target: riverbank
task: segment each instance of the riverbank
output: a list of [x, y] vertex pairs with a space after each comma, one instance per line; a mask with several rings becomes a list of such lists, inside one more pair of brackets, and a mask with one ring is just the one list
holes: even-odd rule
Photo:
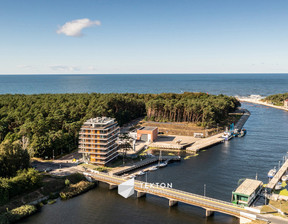
[[283, 106], [277, 106], [270, 103], [269, 103], [262, 101], [262, 98], [236, 98], [241, 102], [245, 102], [249, 103], [258, 104], [270, 107], [273, 107], [274, 108], [283, 110], [288, 111], [288, 109]]
[[84, 175], [77, 173], [71, 175], [63, 177], [48, 175], [43, 175], [43, 178], [41, 187], [35, 190], [13, 198], [7, 203], [0, 206], [0, 224], [5, 223], [12, 223], [33, 214], [40, 208], [45, 204], [53, 204], [60, 195], [62, 199], [68, 199], [83, 193], [95, 187], [95, 183], [91, 183], [87, 181]]

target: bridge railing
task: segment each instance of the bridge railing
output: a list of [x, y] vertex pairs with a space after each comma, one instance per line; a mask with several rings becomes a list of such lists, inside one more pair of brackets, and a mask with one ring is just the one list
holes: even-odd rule
[[[160, 193], [164, 191], [166, 195], [175, 196], [175, 194], [171, 193], [171, 191], [179, 193], [196, 198], [197, 199], [201, 199], [204, 201], [209, 201], [235, 207], [236, 208], [242, 208], [242, 206], [232, 204], [232, 203], [204, 196], [187, 192], [180, 190], [172, 188], [165, 187], [159, 186], [151, 186], [152, 183], [151, 183], [135, 180], [135, 183], [141, 186], [141, 189], [146, 192], [151, 192], [151, 193], [156, 191]], [[121, 183], [126, 181], [126, 179], [120, 177], [115, 175], [108, 175], [105, 173], [101, 173], [102, 175], [93, 174], [93, 175], [97, 175], [97, 179], [100, 179], [105, 180], [108, 182], [117, 182], [117, 184], [121, 184]], [[178, 198], [182, 198], [184, 200], [188, 200], [188, 198], [184, 196], [180, 196], [178, 193], [177, 196]], [[193, 201], [190, 197], [189, 200]], [[148, 188], [143, 186], [149, 186]], [[206, 204], [209, 205], [209, 204], [210, 203]]]
[[[224, 210], [231, 213], [236, 214], [240, 213], [240, 212], [237, 207], [232, 204], [227, 203], [229, 204], [223, 203], [221, 200], [221, 204], [216, 204], [214, 200], [211, 200], [210, 204], [208, 200], [203, 200], [204, 198], [197, 195], [193, 198], [189, 197], [189, 196], [192, 196], [188, 194], [188, 196], [180, 195], [176, 193], [172, 193], [171, 191], [175, 190], [171, 188], [165, 188], [153, 187], [153, 186], [148, 188], [146, 187], [140, 187], [137, 184], [137, 188], [141, 188], [139, 189], [144, 192], [160, 196], [163, 195], [168, 198], [174, 199], [179, 201], [183, 201], [184, 203], [197, 204], [202, 206], [200, 207], [205, 207], [209, 208], [213, 207], [216, 210]], [[223, 204], [225, 205], [229, 205], [230, 207], [225, 206], [225, 210], [223, 207]], [[176, 191], [174, 191], [178, 193], [180, 192]], [[185, 194], [188, 192], [184, 192]], [[233, 207], [230, 206], [232, 205]]]
[[[174, 191], [179, 193], [188, 195], [193, 197], [200, 198], [205, 200], [209, 200], [215, 202], [222, 203], [220, 204], [225, 204], [231, 206], [237, 207], [238, 208], [242, 208], [242, 206], [233, 204], [233, 203], [228, 202], [224, 201], [209, 197], [196, 194], [188, 192], [187, 192], [173, 188], [164, 187], [160, 187], [160, 188]], [[150, 183], [139, 181], [134, 181], [143, 185], [145, 185], [145, 183], [149, 185]]]

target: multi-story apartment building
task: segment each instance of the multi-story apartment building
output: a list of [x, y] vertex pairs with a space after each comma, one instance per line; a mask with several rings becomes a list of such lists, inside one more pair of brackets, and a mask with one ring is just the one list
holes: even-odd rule
[[79, 135], [79, 153], [82, 153], [84, 162], [88, 163], [92, 163], [92, 164], [105, 166], [110, 161], [117, 157], [118, 153], [117, 154], [118, 145], [116, 141], [120, 132], [120, 128], [114, 118], [102, 117], [98, 117], [96, 118], [92, 118], [86, 121], [81, 128]]

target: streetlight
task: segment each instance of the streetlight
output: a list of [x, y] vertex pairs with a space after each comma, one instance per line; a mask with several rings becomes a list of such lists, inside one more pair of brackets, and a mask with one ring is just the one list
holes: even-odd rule
[[145, 181], [147, 184], [147, 180], [148, 172], [145, 173], [145, 179], [146, 177]]
[[53, 151], [53, 161], [55, 157], [54, 156], [54, 148]]
[[206, 197], [206, 184], [204, 184], [204, 197]]

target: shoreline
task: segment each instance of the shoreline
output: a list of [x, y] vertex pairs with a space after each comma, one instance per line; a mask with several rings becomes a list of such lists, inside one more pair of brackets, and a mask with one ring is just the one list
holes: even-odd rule
[[241, 101], [239, 102], [244, 102], [248, 103], [257, 104], [270, 107], [283, 110], [288, 111], [288, 108], [286, 108], [283, 106], [278, 106], [265, 102], [261, 101], [261, 99], [257, 99], [243, 98], [237, 98], [237, 100]]

